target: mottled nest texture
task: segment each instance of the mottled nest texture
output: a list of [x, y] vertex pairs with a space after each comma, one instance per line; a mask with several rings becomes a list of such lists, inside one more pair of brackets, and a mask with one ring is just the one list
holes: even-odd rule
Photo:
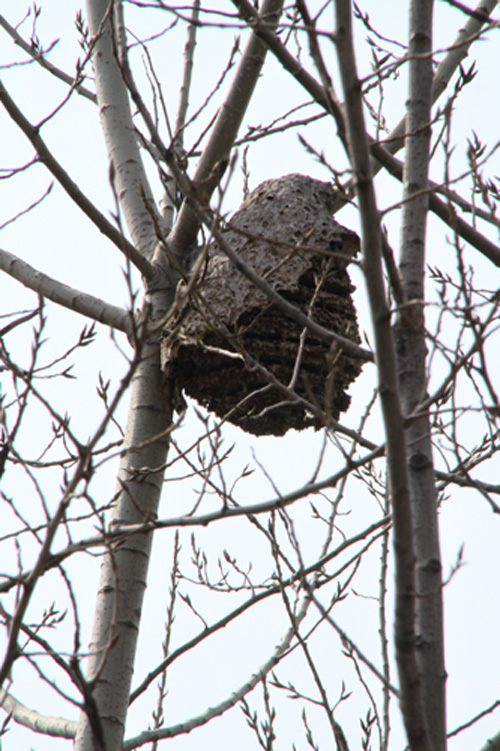
[[[255, 435], [282, 435], [289, 429], [318, 428], [335, 420], [349, 407], [350, 398], [345, 391], [361, 370], [361, 360], [346, 356], [338, 345], [316, 337], [270, 302], [266, 295], [237, 270], [215, 241], [209, 248], [207, 259], [191, 292], [187, 293], [189, 283], [180, 285], [174, 314], [163, 334], [162, 359], [165, 372], [183, 392], [220, 417]], [[359, 250], [359, 239], [355, 233], [339, 225], [332, 217], [334, 191], [331, 185], [299, 174], [293, 174], [265, 182], [252, 192], [222, 231], [222, 236], [243, 261], [283, 297], [324, 327], [356, 342], [360, 342], [347, 265]]]

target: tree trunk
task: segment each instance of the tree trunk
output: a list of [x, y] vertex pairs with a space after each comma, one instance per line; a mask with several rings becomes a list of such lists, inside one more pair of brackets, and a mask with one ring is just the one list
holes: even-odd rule
[[[404, 295], [407, 302], [399, 314], [395, 330], [399, 385], [403, 413], [407, 418], [426, 396], [426, 354], [424, 308], [425, 235], [428, 200], [428, 176], [432, 79], [432, 0], [414, 0], [411, 5], [409, 50], [410, 58], [409, 94], [407, 108], [405, 175], [400, 270]], [[427, 413], [410, 422], [406, 432], [409, 480], [416, 562], [415, 572], [417, 656], [427, 730], [432, 751], [443, 751], [446, 747], [445, 694], [441, 568], [436, 494], [429, 419]]]
[[[110, 751], [118, 751], [122, 746], [143, 599], [146, 583], [152, 536], [148, 533], [131, 537], [124, 543], [110, 549], [102, 565], [84, 699], [85, 711], [81, 716], [75, 747], [79, 751], [92, 751], [100, 747]], [[159, 271], [165, 267], [163, 246], [157, 242], [156, 231], [150, 212], [154, 209], [133, 126], [127, 90], [117, 60], [119, 49], [125, 49], [120, 3], [115, 7], [106, 0], [86, 0], [91, 37], [97, 38], [93, 57], [101, 122], [112, 167], [113, 181], [127, 225], [135, 245], [146, 258], [150, 258], [159, 272], [153, 283], [146, 284], [147, 322], [150, 327], [163, 318], [173, 300], [175, 280]], [[160, 366], [159, 335], [155, 333], [142, 341], [139, 336], [140, 360], [133, 379], [130, 407], [111, 525], [142, 523], [156, 518], [161, 491], [168, 444], [168, 430], [172, 416]], [[227, 101], [222, 108], [205, 156], [195, 176], [195, 181], [214, 171], [218, 174], [203, 197], [208, 201], [219, 179], [264, 63], [266, 48], [256, 36], [252, 35], [242, 57]], [[180, 259], [196, 240], [199, 220], [184, 206], [168, 239], [169, 249]], [[282, 0], [266, 0], [261, 10], [268, 23], [277, 23], [282, 9]]]
[[[84, 701], [86, 712], [81, 715], [75, 746], [78, 751], [91, 751], [100, 745], [108, 751], [121, 749], [130, 691], [143, 598], [146, 584], [152, 534], [133, 535], [118, 546], [110, 548], [102, 563]], [[110, 521], [111, 525], [140, 523], [156, 518], [164, 473], [155, 471], [165, 464], [168, 442], [166, 431], [172, 422], [160, 367], [159, 338], [156, 334], [138, 341], [139, 360], [133, 379], [129, 414], [117, 484], [116, 499]], [[101, 120], [117, 194], [134, 243], [145, 257], [152, 257], [156, 243], [156, 233], [144, 199], [150, 195], [133, 126], [127, 91], [116, 60], [117, 29], [112, 27], [113, 21], [108, 0], [89, 0], [87, 5], [90, 34], [97, 39], [93, 58]], [[162, 317], [168, 307], [172, 282], [165, 278], [162, 288], [148, 291], [148, 325]]]

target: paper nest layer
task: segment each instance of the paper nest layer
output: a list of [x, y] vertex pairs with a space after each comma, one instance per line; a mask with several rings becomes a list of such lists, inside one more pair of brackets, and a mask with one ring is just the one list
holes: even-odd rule
[[[212, 243], [206, 265], [188, 299], [185, 284], [178, 289], [177, 309], [163, 335], [162, 358], [164, 370], [183, 392], [217, 415], [255, 435], [282, 435], [290, 428], [321, 427], [348, 408], [350, 399], [345, 390], [361, 371], [361, 361], [345, 355], [337, 344], [318, 338], [271, 303], [265, 294], [236, 269], [217, 244]], [[249, 195], [222, 234], [241, 259], [287, 300], [324, 327], [359, 344], [356, 313], [351, 296], [353, 290], [346, 267], [359, 250], [359, 239], [355, 233], [339, 225], [332, 217], [334, 192], [330, 184], [296, 174], [265, 182]], [[289, 390], [279, 389], [277, 382]]]

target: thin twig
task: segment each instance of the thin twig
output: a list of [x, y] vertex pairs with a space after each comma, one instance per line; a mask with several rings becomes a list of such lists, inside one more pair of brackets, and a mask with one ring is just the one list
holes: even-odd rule
[[101, 232], [109, 238], [139, 270], [145, 277], [151, 279], [155, 277], [157, 272], [144, 256], [112, 225], [79, 188], [54, 157], [41, 136], [38, 127], [32, 125], [17, 106], [0, 81], [0, 101], [11, 117], [35, 148], [41, 163], [45, 165], [58, 181], [61, 186], [70, 197]]

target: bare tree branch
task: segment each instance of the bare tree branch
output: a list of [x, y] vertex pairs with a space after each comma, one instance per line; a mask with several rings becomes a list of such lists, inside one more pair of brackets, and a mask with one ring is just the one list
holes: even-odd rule
[[[410, 7], [409, 46], [409, 83], [407, 104], [402, 229], [399, 270], [407, 304], [400, 312], [394, 327], [400, 397], [404, 416], [410, 414], [427, 391], [427, 353], [424, 318], [424, 278], [426, 262], [426, 224], [428, 205], [428, 171], [430, 162], [432, 62], [432, 22], [433, 0], [412, 0]], [[423, 413], [408, 425], [406, 433], [409, 489], [413, 523], [413, 535], [416, 560], [416, 626], [419, 642], [416, 654], [424, 717], [426, 742], [433, 751], [446, 751], [446, 719], [441, 566], [437, 513], [437, 496], [435, 487], [429, 414]], [[411, 737], [413, 716], [405, 719], [411, 747], [419, 743]]]
[[[470, 17], [466, 23], [458, 32], [445, 57], [437, 68], [432, 81], [431, 101], [434, 105], [444, 92], [463, 59], [467, 56], [471, 44], [479, 38], [482, 28], [489, 20], [488, 16], [498, 4], [498, 0], [479, 0], [476, 8], [477, 12]], [[406, 117], [403, 117], [384, 140], [384, 146], [390, 153], [395, 154], [404, 146], [404, 140], [406, 124]], [[377, 173], [379, 168], [376, 164], [372, 164], [373, 174]]]
[[393, 519], [394, 548], [396, 564], [396, 652], [401, 688], [401, 705], [411, 751], [430, 751], [426, 728], [419, 682], [416, 650], [415, 611], [414, 547], [405, 443], [404, 421], [399, 398], [394, 345], [390, 324], [390, 313], [387, 305], [382, 272], [381, 228], [371, 173], [369, 146], [365, 125], [360, 83], [357, 74], [353, 48], [351, 8], [349, 0], [336, 0], [337, 23], [336, 44], [342, 79], [350, 154], [354, 171], [361, 217], [363, 264], [375, 335], [375, 347], [381, 403], [386, 435], [386, 447]]
[[81, 95], [96, 104], [96, 95], [78, 81], [81, 80], [79, 72], [73, 77], [69, 75], [51, 63], [43, 53], [38, 49], [27, 43], [14, 26], [8, 23], [4, 16], [0, 14], [0, 25], [14, 41], [17, 46], [21, 49], [43, 68], [49, 72], [55, 77], [74, 89]]
[[[44, 572], [59, 565], [65, 560], [76, 553], [113, 543], [120, 543], [129, 536], [160, 529], [191, 527], [206, 527], [211, 524], [231, 518], [244, 517], [250, 518], [285, 508], [299, 500], [320, 493], [326, 489], [333, 488], [344, 478], [350, 475], [352, 471], [367, 465], [383, 454], [383, 449], [379, 448], [362, 458], [346, 466], [333, 475], [321, 481], [308, 484], [292, 492], [264, 502], [240, 506], [231, 506], [225, 505], [219, 510], [203, 514], [183, 516], [137, 524], [112, 525], [105, 533], [73, 543], [57, 553], [52, 553], [45, 563]], [[349, 545], [365, 537], [389, 523], [389, 519], [384, 517], [345, 543]], [[0, 586], [0, 592], [7, 592], [33, 573], [29, 571], [18, 577], [13, 577]], [[319, 559], [311, 571], [321, 567], [333, 558], [330, 553]]]
[[109, 238], [141, 272], [148, 279], [154, 278], [155, 272], [151, 265], [141, 254], [106, 218], [81, 191], [53, 156], [39, 133], [39, 129], [28, 121], [12, 99], [0, 81], [0, 100], [9, 114], [33, 145], [41, 162], [47, 167], [70, 197], [91, 220], [99, 230]]
[[18, 723], [35, 731], [41, 733], [55, 737], [59, 737], [71, 739], [75, 737], [77, 724], [76, 721], [69, 720], [65, 718], [41, 715], [37, 711], [30, 709], [16, 699], [4, 689], [0, 689], [0, 706], [14, 717]]
[[[200, 0], [193, 0], [191, 16], [187, 31], [187, 37], [184, 49], [184, 60], [182, 80], [179, 90], [179, 99], [173, 135], [173, 149], [178, 158], [181, 158], [184, 147], [184, 133], [189, 104], [189, 99], [191, 90], [195, 51], [199, 19]], [[168, 235], [172, 229], [174, 213], [177, 206], [177, 188], [175, 182], [175, 176], [169, 171], [168, 176], [172, 182], [172, 186], [166, 185], [163, 198], [160, 204], [165, 225], [165, 231]]]
[[131, 314], [98, 298], [70, 287], [33, 268], [28, 264], [7, 251], [0, 249], [0, 269], [30, 289], [53, 302], [113, 328], [122, 331], [130, 336], [132, 332], [132, 323]]
[[46, 533], [35, 565], [29, 575], [22, 583], [22, 589], [9, 628], [9, 636], [4, 658], [0, 666], [0, 685], [2, 685], [9, 674], [13, 663], [18, 655], [18, 638], [24, 617], [32, 596], [35, 585], [46, 565], [52, 544], [61, 522], [72, 499], [74, 491], [85, 473], [87, 462], [87, 457], [85, 454], [80, 460], [72, 479], [69, 483], [58, 506], [56, 511], [47, 527]]
[[[257, 12], [248, 0], [231, 0], [242, 17], [246, 19], [256, 35], [263, 40], [269, 49], [283, 66], [303, 87], [311, 96], [319, 104], [330, 114], [332, 105], [336, 105], [328, 97], [323, 87], [302, 65], [287, 49], [275, 32], [266, 25], [260, 26]], [[341, 111], [337, 106], [334, 111], [340, 138], [344, 141], [345, 137], [345, 129]]]
[[[438, 216], [455, 232], [497, 266], [500, 266], [500, 248], [475, 228], [466, 222], [457, 212], [454, 207], [455, 197], [451, 195], [448, 204], [440, 199], [435, 191], [442, 188], [430, 180], [426, 189], [428, 193], [429, 209]], [[378, 163], [401, 182], [403, 181], [403, 164], [397, 159], [383, 146], [379, 144], [372, 144], [371, 152], [376, 158]], [[442, 192], [447, 193], [445, 187]]]
[[[237, 136], [242, 119], [253, 93], [265, 60], [267, 48], [253, 32], [243, 54], [229, 92], [222, 106], [194, 175], [193, 180], [198, 196], [203, 203], [208, 203], [210, 196], [222, 177], [228, 163], [231, 148]], [[199, 219], [188, 204], [184, 202], [174, 227], [168, 238], [168, 246], [175, 255], [190, 250], [195, 242], [199, 226]], [[262, 6], [260, 17], [273, 27], [277, 25], [283, 4], [282, 0], [265, 0]]]
[[116, 58], [125, 50], [126, 41], [120, 2], [110, 4], [104, 0], [87, 0], [87, 11], [89, 27], [92, 38], [97, 99], [100, 105], [100, 118], [112, 171], [112, 178], [131, 237], [142, 256], [151, 260], [157, 243], [157, 236], [153, 216], [156, 211], [151, 189], [145, 171], [133, 123], [127, 91], [122, 78], [122, 74]]

